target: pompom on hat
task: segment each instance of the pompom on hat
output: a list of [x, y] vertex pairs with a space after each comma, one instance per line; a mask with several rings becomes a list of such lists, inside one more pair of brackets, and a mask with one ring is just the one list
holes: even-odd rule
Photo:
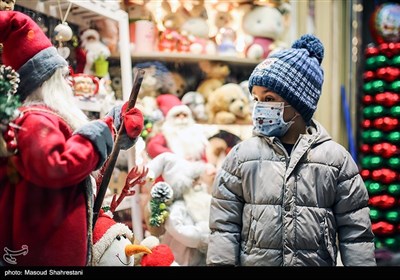
[[251, 92], [254, 85], [263, 86], [278, 94], [283, 98], [300, 113], [304, 120], [309, 123], [316, 109], [318, 101], [320, 97], [324, 78], [324, 73], [321, 65], [324, 55], [324, 47], [320, 40], [312, 34], [307, 34], [302, 36], [294, 42], [291, 48], [276, 52], [271, 55], [255, 67], [249, 79], [249, 90]]
[[0, 24], [1, 28], [0, 37], [0, 41], [3, 45], [2, 56], [2, 60], [5, 65], [10, 66], [18, 72], [20, 76], [20, 82], [17, 94], [24, 100], [30, 93], [39, 87], [54, 74], [57, 68], [68, 66], [67, 61], [58, 54], [57, 50], [39, 26], [26, 14], [16, 11], [0, 11]]

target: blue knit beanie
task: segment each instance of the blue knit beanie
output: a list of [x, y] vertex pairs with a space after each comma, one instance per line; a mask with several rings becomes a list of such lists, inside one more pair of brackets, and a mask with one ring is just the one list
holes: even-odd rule
[[249, 89], [251, 93], [253, 85], [263, 86], [278, 94], [300, 113], [304, 120], [309, 123], [316, 109], [318, 101], [320, 97], [324, 77], [324, 73], [321, 65], [324, 55], [324, 48], [320, 40], [312, 34], [306, 34], [294, 42], [291, 48], [280, 51], [272, 54], [262, 62], [256, 66], [249, 78]]

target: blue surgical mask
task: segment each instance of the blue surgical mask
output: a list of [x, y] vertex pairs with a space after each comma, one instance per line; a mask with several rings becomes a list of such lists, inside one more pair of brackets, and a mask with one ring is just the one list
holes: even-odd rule
[[285, 106], [283, 102], [255, 102], [252, 115], [253, 121], [254, 131], [258, 134], [266, 136], [271, 136], [280, 137], [284, 135], [293, 123], [297, 113], [291, 121], [285, 122], [283, 118], [284, 108], [291, 106], [289, 105]]

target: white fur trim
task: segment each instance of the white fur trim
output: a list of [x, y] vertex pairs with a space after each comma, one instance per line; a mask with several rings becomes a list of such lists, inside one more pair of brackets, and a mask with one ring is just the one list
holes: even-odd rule
[[178, 113], [186, 113], [192, 120], [192, 113], [190, 109], [187, 105], [175, 105], [177, 106], [173, 106], [168, 112], [166, 116], [167, 119], [172, 119], [176, 118], [174, 116]]
[[144, 246], [145, 246], [150, 249], [151, 249], [160, 244], [160, 242], [158, 238], [154, 236], [149, 236], [147, 237], [139, 243]]
[[103, 255], [104, 253], [109, 247], [112, 243], [116, 236], [119, 235], [126, 234], [126, 237], [130, 239], [133, 237], [133, 234], [129, 227], [124, 224], [120, 223], [116, 223], [107, 230], [106, 232], [100, 239], [93, 247], [93, 263], [96, 265], [99, 261]]

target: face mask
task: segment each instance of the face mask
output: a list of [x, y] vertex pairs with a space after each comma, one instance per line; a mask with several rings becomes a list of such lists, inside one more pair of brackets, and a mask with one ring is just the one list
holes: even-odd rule
[[285, 106], [283, 102], [256, 102], [254, 106], [252, 115], [253, 121], [254, 131], [259, 134], [266, 136], [271, 136], [280, 137], [284, 135], [293, 123], [293, 121], [297, 114], [288, 122], [284, 122], [283, 116], [284, 108], [291, 105]]

